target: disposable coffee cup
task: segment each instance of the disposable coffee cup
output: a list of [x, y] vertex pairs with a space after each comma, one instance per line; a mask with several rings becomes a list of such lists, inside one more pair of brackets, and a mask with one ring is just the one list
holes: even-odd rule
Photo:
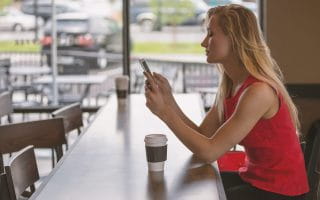
[[154, 171], [152, 172], [159, 171], [164, 171], [164, 166], [165, 162], [167, 159], [167, 139], [166, 135], [160, 134], [149, 134], [151, 135], [146, 135], [144, 140], [145, 142], [146, 154], [148, 165], [149, 172], [150, 171]]
[[117, 95], [118, 103], [120, 104], [124, 104], [126, 101], [128, 95], [129, 81], [129, 77], [125, 75], [123, 75], [115, 78], [116, 93]]

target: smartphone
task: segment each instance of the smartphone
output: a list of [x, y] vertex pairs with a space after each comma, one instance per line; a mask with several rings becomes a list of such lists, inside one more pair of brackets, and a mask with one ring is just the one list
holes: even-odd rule
[[151, 73], [151, 71], [149, 67], [144, 59], [139, 59], [140, 64], [145, 72]]

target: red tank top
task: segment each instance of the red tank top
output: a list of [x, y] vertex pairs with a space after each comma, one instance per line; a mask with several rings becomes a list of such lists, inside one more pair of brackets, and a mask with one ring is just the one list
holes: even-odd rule
[[[292, 122], [288, 107], [283, 100], [281, 95], [279, 93], [280, 106], [278, 112], [271, 119], [260, 119], [249, 133], [239, 144], [244, 146], [246, 154], [246, 159], [245, 166], [240, 168], [239, 171], [240, 176], [244, 181], [249, 183], [258, 188], [268, 191], [284, 195], [293, 196], [299, 195], [309, 192], [309, 187], [306, 172], [304, 159], [295, 127]], [[225, 109], [225, 121], [231, 116], [234, 111], [239, 98], [244, 90], [253, 83], [260, 81], [251, 76], [249, 76], [234, 96], [226, 99], [224, 103]]]

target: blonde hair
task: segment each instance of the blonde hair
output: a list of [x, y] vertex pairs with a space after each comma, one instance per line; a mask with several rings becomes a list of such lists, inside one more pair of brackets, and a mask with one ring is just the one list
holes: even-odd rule
[[[272, 86], [275, 90], [281, 94], [285, 102], [288, 106], [293, 124], [295, 125], [297, 132], [299, 131], [300, 125], [298, 117], [298, 112], [283, 83], [283, 76], [279, 67], [276, 62], [271, 56], [270, 51], [265, 42], [257, 22], [256, 16], [248, 9], [242, 6], [234, 4], [230, 4], [225, 6], [220, 6], [209, 9], [207, 15], [207, 20], [214, 15], [217, 17], [218, 23], [224, 33], [228, 36], [231, 41], [232, 48], [240, 60], [240, 61], [249, 73], [251, 75], [257, 79], [267, 83]], [[224, 104], [223, 102], [231, 91], [232, 87], [232, 82], [225, 72], [221, 64], [218, 64], [218, 68], [222, 75], [220, 80], [219, 87], [215, 104], [218, 110], [220, 120], [221, 124], [223, 122]]]

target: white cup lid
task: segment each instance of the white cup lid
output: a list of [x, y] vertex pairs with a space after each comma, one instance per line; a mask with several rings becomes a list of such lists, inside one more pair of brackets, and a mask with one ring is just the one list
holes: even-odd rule
[[148, 134], [150, 135], [146, 135], [144, 140], [147, 146], [148, 145], [153, 145], [151, 146], [158, 145], [163, 145], [167, 143], [168, 139], [167, 139], [166, 135], [162, 134]]

